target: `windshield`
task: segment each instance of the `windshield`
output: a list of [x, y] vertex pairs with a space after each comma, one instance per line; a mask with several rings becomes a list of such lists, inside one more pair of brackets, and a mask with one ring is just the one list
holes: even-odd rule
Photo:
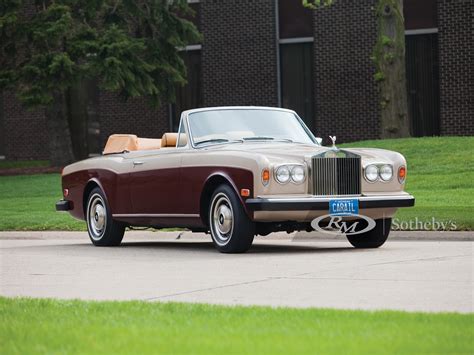
[[194, 146], [203, 146], [208, 144], [225, 143], [229, 142], [262, 141], [268, 142], [275, 141], [281, 142], [314, 143], [314, 142], [308, 131], [302, 125], [296, 115], [290, 112], [275, 110], [249, 109], [222, 109], [196, 112], [189, 115], [189, 124], [193, 140]]

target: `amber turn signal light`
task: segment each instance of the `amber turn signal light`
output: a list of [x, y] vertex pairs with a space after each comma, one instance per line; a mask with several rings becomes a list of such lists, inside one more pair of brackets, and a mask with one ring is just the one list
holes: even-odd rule
[[268, 168], [266, 168], [262, 170], [262, 182], [265, 186], [266, 185], [269, 183], [270, 177], [270, 172]]
[[250, 195], [250, 190], [248, 189], [241, 189], [241, 196], [244, 197], [249, 197]]
[[405, 166], [401, 166], [398, 171], [398, 179], [401, 184], [404, 183], [406, 176], [406, 168]]

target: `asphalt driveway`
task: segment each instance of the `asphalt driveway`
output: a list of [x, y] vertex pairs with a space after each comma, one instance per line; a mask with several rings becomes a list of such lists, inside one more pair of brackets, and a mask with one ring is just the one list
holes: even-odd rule
[[236, 255], [222, 254], [216, 252], [208, 236], [186, 233], [177, 239], [179, 233], [145, 232], [127, 232], [121, 247], [109, 248], [92, 247], [85, 232], [0, 232], [0, 295], [62, 298], [169, 301], [304, 307], [324, 307], [354, 309], [395, 309], [413, 311], [446, 311], [473, 312], [473, 280], [474, 266], [472, 233], [413, 233], [399, 232], [379, 250], [355, 250], [343, 239], [327, 240], [317, 236], [275, 234], [268, 237], [258, 237], [249, 253]]

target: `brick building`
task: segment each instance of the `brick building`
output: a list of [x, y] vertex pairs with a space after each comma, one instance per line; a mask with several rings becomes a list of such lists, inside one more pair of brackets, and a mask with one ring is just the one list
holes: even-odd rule
[[[182, 53], [188, 67], [188, 84], [178, 90], [176, 104], [163, 104], [160, 108], [151, 108], [144, 99], [135, 99], [123, 102], [114, 94], [90, 90], [88, 109], [89, 115], [89, 153], [99, 153], [111, 133], [134, 133], [141, 136], [160, 137], [164, 131], [176, 131], [180, 111], [195, 107], [225, 105], [258, 105], [287, 107], [296, 110], [317, 136], [338, 135], [338, 141], [349, 141], [379, 138], [380, 132], [377, 88], [373, 79], [374, 67], [370, 59], [376, 37], [376, 20], [373, 8], [376, 0], [337, 0], [333, 6], [315, 11], [303, 8], [299, 0], [189, 0], [196, 13], [195, 21], [203, 35], [203, 42], [190, 46]], [[414, 136], [448, 135], [474, 135], [474, 0], [405, 0], [408, 95], [411, 131]], [[42, 111], [25, 111], [11, 93], [0, 95], [0, 155], [9, 159], [46, 159], [48, 155], [48, 134]]]

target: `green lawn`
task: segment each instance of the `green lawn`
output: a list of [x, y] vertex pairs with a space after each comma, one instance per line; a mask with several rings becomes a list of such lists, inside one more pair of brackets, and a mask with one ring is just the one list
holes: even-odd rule
[[62, 198], [61, 183], [61, 179], [59, 174], [44, 174], [40, 175], [0, 176], [0, 230], [85, 230], [85, 223], [72, 218], [68, 213], [59, 213], [55, 211], [55, 203]]
[[406, 190], [415, 196], [416, 203], [414, 208], [400, 209], [395, 217], [402, 221], [415, 220], [416, 216], [420, 221], [431, 221], [433, 217], [441, 221], [450, 221], [456, 224], [458, 230], [474, 230], [474, 137], [435, 137], [431, 138], [420, 138], [366, 141], [348, 144], [343, 146], [350, 147], [370, 147], [387, 149], [397, 151], [404, 155], [407, 161], [408, 170]]
[[317, 353], [347, 353], [376, 354], [473, 353], [474, 316], [449, 313], [436, 314], [387, 311], [370, 312], [318, 309], [297, 309], [257, 307], [233, 307], [172, 303], [64, 301], [40, 299], [14, 299], [0, 298], [0, 343], [3, 354], [58, 353], [120, 353], [137, 354], [154, 353], [247, 354], [262, 353], [274, 354]]
[[[474, 230], [474, 137], [442, 137], [440, 138], [421, 138], [356, 142], [343, 146], [374, 147], [389, 149], [401, 152], [407, 158], [408, 164], [407, 190], [416, 197], [416, 207], [399, 210], [396, 217], [401, 221], [415, 221], [415, 217], [422, 221], [430, 221], [433, 217], [440, 221], [453, 222], [459, 230]], [[66, 213], [55, 213], [54, 203], [61, 198], [60, 176], [56, 174], [39, 175], [0, 177], [0, 230], [84, 230], [84, 223], [75, 220]]]

